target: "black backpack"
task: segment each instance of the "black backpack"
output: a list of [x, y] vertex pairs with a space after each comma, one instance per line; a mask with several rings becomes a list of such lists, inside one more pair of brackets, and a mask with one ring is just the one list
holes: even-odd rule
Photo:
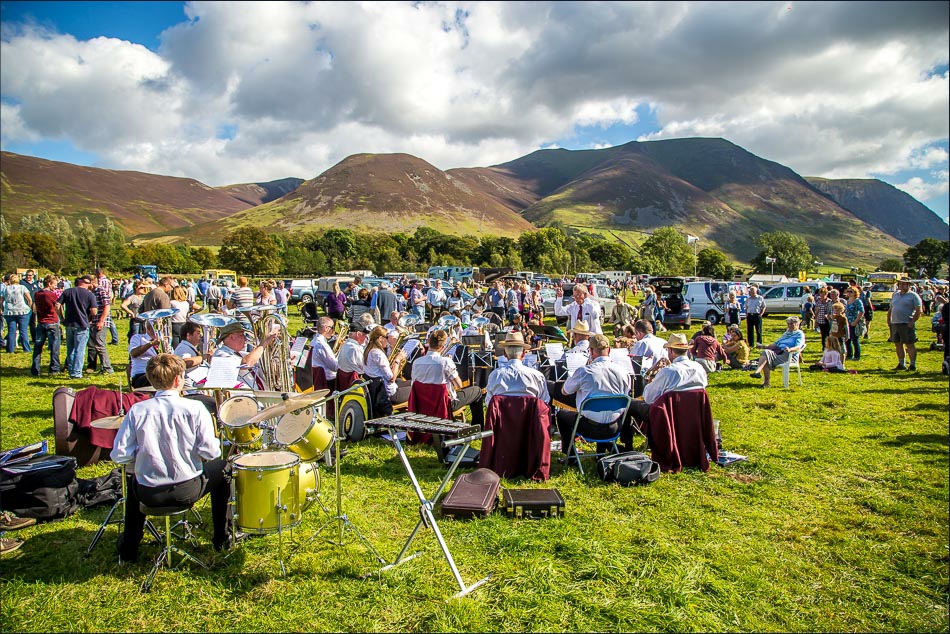
[[639, 452], [626, 452], [620, 454], [608, 455], [599, 459], [597, 465], [599, 476], [606, 482], [615, 482], [624, 486], [654, 483], [660, 476], [660, 466], [648, 456]]
[[49, 520], [65, 517], [80, 509], [102, 504], [113, 503], [121, 497], [121, 475], [118, 469], [95, 479], [76, 479], [76, 458], [71, 456], [44, 455], [28, 461], [0, 468], [0, 508], [22, 517]]

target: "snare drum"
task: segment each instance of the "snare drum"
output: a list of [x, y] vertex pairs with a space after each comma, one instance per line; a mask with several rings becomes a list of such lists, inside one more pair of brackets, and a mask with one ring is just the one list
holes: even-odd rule
[[293, 413], [286, 414], [279, 419], [275, 429], [274, 437], [277, 444], [295, 453], [304, 461], [319, 460], [333, 444], [333, 427], [312, 407]]
[[261, 403], [249, 396], [239, 395], [230, 398], [223, 402], [218, 410], [218, 417], [224, 437], [234, 445], [243, 449], [257, 450], [261, 448], [262, 429], [257, 423], [248, 425], [247, 421], [262, 409]]
[[315, 497], [318, 486], [318, 474], [314, 465], [301, 465], [300, 459], [296, 454], [285, 451], [261, 451], [242, 455], [234, 460], [232, 473], [234, 513], [235, 522], [242, 531], [254, 534], [269, 534], [300, 525], [302, 511], [309, 506], [308, 489], [312, 492], [311, 497]]

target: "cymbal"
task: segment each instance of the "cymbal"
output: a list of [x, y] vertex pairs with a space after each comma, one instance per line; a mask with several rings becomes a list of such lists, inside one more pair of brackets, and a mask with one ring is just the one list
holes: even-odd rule
[[125, 415], [115, 415], [117, 416], [104, 417], [90, 422], [90, 426], [96, 428], [101, 429], [118, 430]]
[[247, 420], [246, 424], [253, 424], [279, 417], [310, 406], [324, 402], [329, 394], [329, 390], [319, 390], [313, 392], [297, 395], [293, 397], [288, 397], [281, 402], [266, 408], [262, 410]]
[[158, 391], [157, 389], [151, 386], [147, 386], [143, 387], [135, 388], [131, 391], [134, 393], [153, 393]]

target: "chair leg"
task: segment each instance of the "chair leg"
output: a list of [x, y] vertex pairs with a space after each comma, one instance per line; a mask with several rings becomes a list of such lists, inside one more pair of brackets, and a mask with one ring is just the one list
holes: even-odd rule
[[[581, 475], [584, 476], [584, 471], [582, 463], [576, 444], [577, 431], [580, 419], [580, 415], [579, 412], [575, 419], [570, 438], [568, 440], [568, 448], [566, 452], [566, 464], [569, 465], [573, 454], [573, 457], [577, 462]], [[562, 443], [565, 441], [562, 437]]]

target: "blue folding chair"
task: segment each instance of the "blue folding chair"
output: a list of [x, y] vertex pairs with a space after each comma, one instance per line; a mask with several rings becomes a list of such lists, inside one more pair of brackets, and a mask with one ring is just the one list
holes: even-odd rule
[[[565, 451], [567, 465], [575, 459], [582, 475], [585, 474], [575, 440], [578, 436], [578, 427], [582, 417], [594, 422], [604, 414], [617, 413], [617, 420], [622, 421], [630, 405], [631, 397], [626, 394], [608, 394], [590, 396], [580, 404], [571, 436], [567, 441], [568, 445]], [[579, 436], [586, 443], [610, 443], [612, 453], [620, 453], [616, 443], [620, 436], [620, 430], [614, 437], [596, 439]], [[597, 457], [608, 454], [597, 453], [589, 454], [585, 453], [585, 457]]]

